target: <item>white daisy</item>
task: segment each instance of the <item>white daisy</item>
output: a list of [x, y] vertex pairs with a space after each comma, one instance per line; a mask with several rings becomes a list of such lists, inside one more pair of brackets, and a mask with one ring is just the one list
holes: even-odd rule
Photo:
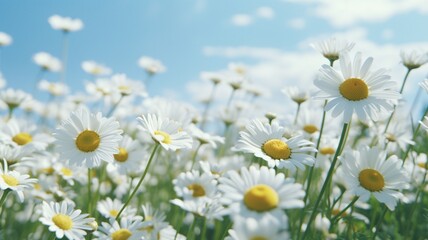
[[161, 61], [146, 56], [142, 56], [138, 61], [138, 65], [146, 71], [149, 75], [153, 75], [155, 74], [164, 72], [166, 69], [164, 65], [163, 65]]
[[341, 52], [345, 51], [349, 51], [354, 47], [355, 43], [346, 41], [347, 40], [339, 40], [333, 37], [328, 39], [312, 44], [311, 45], [314, 49], [320, 52], [323, 56], [331, 61], [334, 61], [338, 59]]
[[209, 134], [203, 131], [194, 125], [190, 125], [188, 130], [193, 137], [194, 139], [198, 140], [200, 144], [208, 144], [212, 146], [213, 148], [217, 148], [217, 144], [224, 144], [224, 137], [216, 136]]
[[[123, 204], [120, 200], [116, 199], [112, 200], [111, 198], [107, 198], [104, 200], [102, 200], [97, 203], [97, 209], [100, 213], [102, 215], [106, 218], [116, 218], [120, 210], [123, 206]], [[128, 206], [121, 215], [123, 217], [134, 217], [137, 211], [136, 209], [129, 206]]]
[[408, 187], [408, 178], [404, 169], [402, 166], [402, 161], [393, 155], [386, 159], [386, 153], [376, 148], [363, 147], [358, 151], [347, 151], [341, 160], [342, 164], [343, 178], [344, 176], [349, 191], [360, 197], [360, 200], [367, 201], [372, 194], [378, 201], [386, 204], [390, 210], [394, 210], [398, 200], [402, 195], [400, 190]]
[[43, 91], [47, 92], [53, 96], [62, 96], [67, 94], [69, 90], [67, 85], [63, 83], [59, 82], [49, 82], [46, 80], [41, 80], [38, 85], [39, 89]]
[[177, 178], [173, 180], [174, 187], [175, 193], [176, 191], [177, 196], [181, 197], [185, 199], [192, 199], [211, 198], [215, 196], [216, 192], [216, 186], [217, 182], [211, 174], [205, 173], [200, 174], [199, 171], [195, 171], [188, 172], [182, 172]]
[[31, 97], [30, 95], [20, 90], [15, 90], [10, 88], [0, 92], [0, 101], [2, 101], [8, 108], [12, 110], [18, 107], [25, 101], [29, 100]]
[[116, 74], [111, 77], [111, 80], [113, 91], [117, 93], [122, 96], [134, 95], [136, 96], [147, 97], [147, 93], [143, 84], [139, 81], [132, 80], [128, 78], [125, 74]]
[[187, 148], [192, 148], [192, 139], [186, 132], [182, 131], [178, 122], [171, 120], [167, 118], [161, 118], [154, 114], [146, 114], [148, 115], [143, 115], [137, 118], [140, 123], [140, 127], [144, 132], [148, 132], [151, 136], [153, 140], [160, 144], [164, 149], [174, 151], [178, 149]]
[[284, 239], [282, 240], [290, 239], [289, 235], [286, 228], [287, 224], [288, 224], [286, 218], [281, 220], [273, 218], [264, 218], [260, 219], [254, 218], [247, 218], [237, 217], [234, 222], [233, 228], [229, 230], [229, 236], [224, 239], [229, 240], [245, 240], [249, 239], [251, 240], [256, 239], [271, 240]]
[[118, 144], [122, 137], [120, 134], [123, 132], [119, 128], [119, 123], [112, 118], [106, 118], [102, 117], [101, 113], [95, 114], [89, 113], [87, 109], [81, 108], [76, 111], [71, 113], [69, 119], [65, 120], [54, 135], [57, 140], [58, 150], [63, 160], [67, 160], [70, 164], [80, 166], [85, 166], [89, 168], [95, 167], [100, 165], [102, 160], [110, 163], [114, 161], [114, 154], [118, 154]]
[[142, 218], [140, 217], [135, 217], [131, 218], [121, 218], [120, 223], [111, 218], [109, 223], [103, 222], [102, 224], [94, 234], [97, 237], [94, 239], [105, 240], [117, 239], [120, 240], [138, 240], [142, 239], [143, 233], [140, 229], [143, 227]]
[[7, 46], [11, 44], [12, 42], [12, 37], [6, 33], [2, 32], [0, 32], [0, 47]]
[[335, 117], [343, 113], [344, 123], [349, 123], [355, 111], [359, 119], [364, 120], [371, 118], [376, 121], [382, 113], [387, 113], [392, 111], [400, 96], [398, 92], [394, 90], [395, 85], [395, 81], [391, 80], [389, 75], [385, 74], [386, 70], [382, 69], [373, 72], [369, 71], [374, 58], [369, 58], [362, 63], [361, 53], [356, 54], [353, 62], [351, 62], [348, 52], [343, 52], [340, 57], [341, 73], [328, 65], [323, 65], [320, 71], [320, 77], [314, 81], [315, 85], [322, 90], [316, 97], [330, 99], [325, 108], [326, 111], [332, 110], [332, 116]]
[[81, 65], [82, 68], [85, 72], [95, 76], [109, 75], [112, 72], [111, 69], [105, 66], [94, 61], [83, 61]]
[[62, 68], [62, 64], [60, 60], [48, 53], [44, 52], [38, 52], [40, 53], [36, 53], [33, 57], [33, 60], [37, 65], [41, 67], [42, 71], [43, 70], [54, 72], [59, 72]]
[[30, 176], [26, 174], [22, 175], [22, 174], [16, 171], [9, 171], [8, 168], [7, 163], [3, 158], [3, 169], [0, 168], [0, 189], [4, 191], [8, 189], [12, 191], [17, 195], [20, 202], [23, 202], [24, 198], [24, 189], [26, 189], [33, 188], [35, 183], [36, 183], [38, 179], [30, 178]]
[[123, 139], [119, 144], [119, 152], [114, 155], [114, 161], [111, 165], [115, 166], [119, 173], [123, 174], [130, 173], [138, 172], [141, 168], [143, 162], [142, 157], [149, 155], [146, 151], [137, 140], [133, 140], [130, 136], [124, 135]]
[[43, 202], [43, 207], [42, 216], [39, 220], [45, 225], [49, 226], [49, 231], [54, 232], [59, 240], [65, 236], [65, 237], [71, 240], [75, 240], [84, 239], [87, 230], [92, 230], [92, 227], [88, 224], [95, 220], [92, 218], [87, 218], [88, 214], [81, 214], [81, 210], [74, 210], [73, 206], [64, 201], [61, 203], [51, 202], [48, 204], [47, 202]]
[[304, 204], [302, 200], [305, 194], [300, 183], [294, 183], [294, 179], [286, 178], [283, 173], [276, 174], [274, 169], [269, 169], [266, 167], [257, 168], [252, 165], [249, 169], [242, 167], [240, 173], [236, 171], [230, 171], [219, 179], [220, 184], [218, 188], [223, 194], [221, 201], [226, 206], [233, 215], [237, 214], [246, 217], [252, 217], [259, 219], [260, 217], [269, 215], [281, 219], [284, 213], [283, 209], [301, 208]]
[[428, 116], [425, 116], [423, 121], [421, 121], [419, 122], [423, 128], [427, 131], [428, 131]]
[[290, 97], [290, 99], [298, 104], [300, 104], [304, 102], [309, 99], [310, 96], [308, 91], [300, 89], [299, 88], [294, 86], [290, 86], [283, 89], [281, 91], [289, 97]]
[[316, 152], [316, 150], [313, 143], [306, 140], [300, 135], [287, 139], [284, 137], [285, 129], [274, 122], [270, 125], [259, 120], [253, 120], [246, 127], [246, 131], [241, 131], [239, 140], [235, 147], [236, 150], [254, 154], [257, 157], [264, 159], [270, 167], [286, 168], [295, 171], [296, 167], [303, 170], [305, 165], [313, 166], [314, 162], [314, 157], [308, 154], [308, 152]]
[[63, 17], [58, 15], [54, 15], [50, 17], [49, 17], [48, 21], [52, 28], [56, 30], [61, 30], [65, 32], [68, 32], [77, 31], [83, 28], [83, 22], [79, 19], [73, 19], [69, 17]]
[[428, 53], [426, 52], [415, 50], [410, 51], [408, 50], [404, 51], [404, 50], [400, 52], [400, 56], [402, 60], [404, 66], [408, 68], [410, 70], [418, 68], [428, 62]]

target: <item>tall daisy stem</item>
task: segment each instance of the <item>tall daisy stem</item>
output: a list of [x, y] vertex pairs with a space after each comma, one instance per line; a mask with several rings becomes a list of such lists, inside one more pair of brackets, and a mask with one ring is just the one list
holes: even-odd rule
[[[404, 79], [403, 80], [402, 86], [401, 86], [399, 94], [400, 93], [401, 95], [404, 89], [405, 84], [407, 81], [407, 79], [412, 69], [409, 68], [405, 75]], [[395, 113], [396, 106], [395, 106], [393, 111], [388, 119], [387, 123], [386, 124], [385, 129], [383, 133], [386, 133], [388, 129], [392, 119]]]
[[113, 105], [107, 114], [106, 117], [110, 117], [114, 112], [117, 108], [121, 102], [123, 100], [124, 96], [122, 93], [121, 96], [119, 100]]
[[[315, 168], [315, 163], [314, 164], [314, 165], [310, 167], [307, 181], [306, 194], [303, 201], [304, 201], [304, 206], [302, 210], [298, 231], [297, 239], [299, 239], [300, 238], [301, 230], [303, 222], [307, 204], [307, 202], [309, 195], [309, 191], [311, 186], [314, 168]], [[316, 149], [319, 150], [320, 145], [324, 127], [325, 124], [326, 112], [324, 109], [323, 113], [320, 130], [319, 135], [316, 146]], [[318, 150], [314, 155], [315, 161], [316, 161], [317, 156], [318, 154]], [[327, 99], [324, 104], [324, 108], [327, 103]]]
[[[402, 165], [403, 166], [408, 156], [408, 155], [413, 147], [413, 145], [409, 144], [406, 151], [403, 156], [402, 159], [403, 160]], [[419, 131], [421, 127], [421, 123], [419, 123], [415, 130], [414, 130], [412, 138], [412, 141], [415, 141]], [[427, 115], [428, 111], [428, 106], [425, 110], [425, 111], [421, 118], [421, 121], [423, 121], [425, 116]]]
[[326, 180], [325, 180], [323, 184], [320, 192], [317, 198], [308, 222], [306, 229], [302, 238], [303, 239], [305, 239], [308, 234], [309, 234], [311, 225], [314, 220], [317, 213], [317, 210], [319, 206], [327, 187], [329, 184], [331, 180], [338, 158], [341, 153], [340, 150], [343, 149], [343, 146], [346, 141], [346, 137], [348, 129], [349, 124], [348, 123], [344, 123], [341, 135], [338, 146], [334, 155], [332, 163], [327, 174]]
[[209, 109], [213, 101], [215, 92], [216, 90], [217, 84], [214, 84], [211, 91], [208, 101], [206, 104], [202, 117], [201, 125], [200, 126], [201, 130], [203, 130], [205, 126], [207, 119]]
[[88, 185], [87, 184], [88, 188], [88, 213], [91, 213], [92, 211], [92, 195], [91, 191], [92, 179], [91, 169], [89, 167], [87, 171]]
[[201, 142], [196, 149], [193, 155], [192, 160], [192, 164], [190, 170], [190, 171], [192, 170], [196, 161], [196, 158], [198, 153], [200, 149], [203, 144]]
[[298, 117], [300, 110], [301, 103], [298, 103], [298, 104], [295, 116], [294, 120], [294, 124], [298, 123], [297, 122]]
[[115, 219], [117, 222], [121, 214], [130, 202], [133, 197], [137, 191], [144, 179], [147, 173], [154, 156], [159, 145], [159, 143], [156, 143], [153, 150], [151, 154], [147, 165], [144, 171], [142, 176], [137, 185], [131, 194], [128, 198], [126, 202], [120, 210], [118, 214]]
[[372, 239], [375, 240], [382, 222], [388, 210], [388, 208], [384, 205], [383, 207], [384, 209], [379, 218], [377, 222], [375, 231], [373, 235]]
[[354, 199], [341, 211], [331, 220], [332, 225], [333, 224], [337, 221], [342, 217], [342, 213], [343, 214], [351, 207], [352, 207], [359, 198], [360, 197], [354, 197]]

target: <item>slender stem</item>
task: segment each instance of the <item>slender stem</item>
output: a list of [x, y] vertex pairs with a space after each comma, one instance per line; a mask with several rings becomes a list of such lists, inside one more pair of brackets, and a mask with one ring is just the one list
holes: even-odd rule
[[64, 83], [66, 82], [66, 73], [67, 67], [68, 49], [68, 33], [69, 32], [65, 31], [63, 33], [63, 42], [62, 59], [62, 67], [61, 78], [61, 82]]
[[206, 235], [207, 221], [206, 217], [203, 217], [203, 221], [202, 230], [200, 237], [201, 240], [205, 240], [206, 239]]
[[338, 156], [341, 154], [340, 149], [342, 149], [346, 139], [345, 138], [347, 131], [348, 127], [348, 123], [344, 123], [341, 135], [338, 146], [334, 155], [332, 163], [327, 174], [327, 176], [323, 184], [319, 195], [318, 196], [316, 201], [312, 212], [307, 225], [306, 229], [302, 238], [304, 240], [309, 233], [310, 229], [310, 227], [317, 213], [317, 210], [324, 194], [327, 187], [332, 177], [333, 172], [338, 159]]
[[0, 207], [2, 207], [7, 197], [7, 196], [11, 191], [10, 189], [6, 189], [3, 193], [0, 200]]
[[347, 210], [355, 204], [355, 202], [360, 198], [358, 197], [354, 197], [354, 199], [341, 211], [331, 220], [332, 225], [333, 224], [337, 221], [339, 220], [339, 219], [346, 211]]
[[153, 158], [157, 149], [160, 144], [158, 143], [156, 143], [153, 150], [151, 154], [147, 165], [144, 171], [142, 176], [137, 185], [131, 194], [128, 198], [126, 202], [121, 209], [115, 219], [118, 220], [121, 214], [129, 203], [137, 191], [144, 179], [147, 173]]
[[[385, 129], [383, 133], [385, 134], [386, 133], [388, 129], [392, 119], [395, 113], [396, 106], [395, 105], [393, 111], [388, 119], [387, 123], [385, 127]], [[410, 73], [410, 71], [413, 69], [408, 69], [408, 71], [407, 71], [403, 80], [402, 86], [401, 87], [399, 92], [401, 95], [404, 89], [405, 84]]]
[[175, 235], [174, 240], [176, 240], [177, 236], [178, 236], [179, 232], [181, 229], [184, 217], [185, 217], [185, 213], [187, 213], [183, 210], [180, 211], [182, 211], [179, 218], [179, 222], [177, 226], [177, 230]]
[[194, 219], [190, 227], [189, 228], [187, 235], [187, 239], [191, 240], [192, 239], [193, 239], [195, 225], [196, 225], [197, 218], [195, 214], [194, 217]]
[[205, 126], [207, 119], [209, 109], [214, 98], [214, 95], [216, 90], [217, 84], [214, 84], [211, 91], [208, 101], [206, 104], [202, 117], [201, 123], [200, 127], [202, 131], [203, 130]]
[[[315, 168], [315, 163], [314, 164], [314, 165], [309, 168], [309, 172], [307, 181], [306, 194], [303, 201], [304, 201], [304, 207], [303, 207], [299, 225], [297, 239], [299, 239], [300, 238], [301, 230], [303, 223], [304, 218], [304, 214], [306, 210], [307, 202], [309, 195], [309, 191], [311, 186], [314, 168]], [[316, 149], [319, 150], [320, 145], [324, 127], [325, 124], [326, 112], [327, 111], [323, 110], [323, 114], [321, 124], [319, 135], [316, 146]], [[318, 150], [314, 155], [315, 161], [316, 161], [317, 156], [318, 154]], [[324, 104], [324, 108], [327, 103], [327, 99]]]
[[[409, 143], [405, 153], [402, 158], [403, 162], [402, 163], [402, 167], [408, 156], [408, 155], [413, 147], [414, 146], [410, 144]], [[421, 126], [421, 123], [419, 123], [413, 133], [412, 140], [413, 141], [415, 141], [419, 130], [420, 130]], [[427, 107], [422, 117], [421, 116], [421, 121], [423, 121], [425, 116], [427, 115], [428, 111], [428, 107]]]
[[384, 209], [380, 216], [380, 218], [378, 220], [376, 225], [376, 229], [374, 234], [372, 238], [374, 240], [375, 240], [377, 235], [379, 231], [380, 226], [383, 220], [385, 215], [388, 210], [388, 208], [384, 205], [383, 207]]
[[196, 157], [198, 153], [199, 150], [203, 144], [201, 142], [196, 149], [194, 153], [192, 158], [192, 162], [191, 166], [190, 171], [192, 170], [196, 161]]
[[416, 104], [418, 101], [420, 97], [422, 90], [421, 86], [420, 88], [419, 86], [415, 97], [412, 103], [409, 111], [409, 115], [413, 114], [412, 113], [412, 110], [415, 108]]
[[[94, 205], [92, 205], [96, 207], [100, 196], [100, 191], [101, 185], [104, 180], [106, 171], [106, 165], [104, 164], [101, 168], [101, 174], [99, 179], [99, 183], [97, 187], [97, 189], [95, 193], [94, 201]], [[95, 218], [97, 218], [98, 212], [95, 212]]]
[[124, 96], [122, 93], [121, 96], [119, 100], [114, 104], [106, 115], [106, 117], [110, 117], [114, 112], [117, 108], [119, 104], [120, 104], [124, 97]]
[[227, 104], [227, 109], [229, 109], [235, 92], [235, 89], [233, 89], [231, 95], [229, 97]]
[[88, 213], [91, 213], [92, 211], [92, 203], [91, 205], [92, 199], [91, 193], [92, 177], [91, 170], [89, 167], [87, 171], [88, 185]]
[[295, 116], [294, 120], [294, 124], [298, 123], [297, 122], [298, 117], [300, 110], [301, 103], [298, 103], [298, 104]]

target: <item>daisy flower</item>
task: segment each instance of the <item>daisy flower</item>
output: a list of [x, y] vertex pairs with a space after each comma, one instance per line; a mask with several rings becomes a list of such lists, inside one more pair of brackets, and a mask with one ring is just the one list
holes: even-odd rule
[[383, 133], [385, 129], [381, 128], [378, 131], [378, 135], [385, 144], [387, 144], [387, 148], [388, 152], [394, 152], [399, 149], [405, 151], [409, 145], [413, 145], [416, 143], [412, 139], [413, 136], [411, 128], [407, 122], [398, 120], [399, 121], [393, 121], [389, 126], [386, 133]]
[[144, 132], [148, 132], [151, 136], [153, 140], [160, 144], [164, 149], [174, 151], [184, 148], [192, 148], [192, 139], [186, 132], [182, 131], [178, 122], [171, 120], [167, 118], [161, 118], [154, 114], [146, 114], [148, 115], [143, 115], [137, 118], [140, 123], [140, 127]]
[[348, 189], [352, 193], [360, 197], [359, 199], [366, 202], [372, 194], [379, 202], [385, 203], [390, 210], [394, 210], [397, 203], [398, 199], [402, 197], [400, 190], [408, 187], [408, 178], [405, 171], [402, 167], [402, 161], [393, 155], [386, 159], [386, 153], [376, 148], [363, 147], [358, 151], [347, 151], [341, 160], [342, 164], [343, 177], [345, 178]]
[[169, 226], [168, 222], [165, 221], [166, 217], [165, 214], [153, 208], [150, 203], [148, 203], [142, 206], [144, 219], [143, 223], [144, 235], [147, 239], [157, 239], [157, 237], [160, 231], [165, 228]]
[[296, 167], [303, 170], [305, 165], [312, 166], [314, 163], [314, 157], [308, 154], [308, 152], [316, 152], [316, 150], [313, 143], [303, 139], [302, 135], [298, 135], [289, 139], [283, 137], [285, 130], [283, 127], [279, 126], [277, 122], [274, 122], [270, 125], [259, 120], [254, 120], [246, 126], [246, 131], [241, 131], [239, 140], [235, 147], [235, 150], [253, 154], [257, 157], [264, 159], [270, 167], [286, 168], [295, 171]]
[[149, 75], [153, 75], [155, 74], [164, 72], [166, 69], [164, 65], [163, 65], [161, 61], [146, 56], [142, 56], [138, 61], [138, 65], [146, 71]]
[[264, 218], [262, 219], [237, 217], [234, 222], [233, 228], [229, 230], [229, 236], [224, 239], [228, 240], [232, 240], [255, 239], [272, 240], [283, 239], [290, 239], [290, 237], [284, 226], [287, 226], [287, 221], [285, 217], [282, 221], [274, 218]]
[[86, 234], [85, 230], [92, 230], [92, 228], [89, 224], [95, 220], [92, 218], [88, 218], [88, 214], [81, 214], [81, 210], [75, 210], [73, 206], [64, 201], [61, 203], [51, 202], [48, 204], [47, 202], [43, 202], [42, 210], [42, 216], [39, 220], [45, 225], [49, 226], [49, 231], [55, 232], [56, 238], [60, 239], [65, 237], [71, 240], [77, 239], [75, 240], [83, 239]]
[[426, 116], [425, 116], [423, 121], [421, 121], [419, 122], [423, 128], [424, 129], [427, 131], [428, 131], [428, 117]]
[[301, 208], [305, 205], [302, 200], [305, 194], [300, 183], [294, 183], [294, 179], [286, 178], [283, 173], [276, 174], [274, 169], [269, 169], [263, 166], [259, 169], [253, 166], [248, 169], [244, 167], [239, 172], [235, 171], [230, 171], [219, 179], [220, 184], [218, 188], [223, 194], [221, 200], [224, 205], [228, 207], [229, 211], [234, 215], [238, 215], [246, 217], [252, 217], [259, 219], [260, 217], [269, 215], [279, 219], [283, 217], [283, 209]]
[[200, 174], [199, 171], [194, 171], [188, 172], [182, 172], [177, 178], [173, 180], [174, 187], [175, 193], [176, 191], [177, 196], [181, 197], [185, 199], [193, 199], [210, 198], [214, 197], [216, 191], [216, 187], [217, 181], [215, 180], [213, 175], [205, 173]]
[[114, 161], [114, 155], [119, 152], [118, 144], [122, 137], [120, 134], [123, 132], [119, 128], [119, 123], [112, 118], [106, 118], [102, 117], [101, 113], [95, 114], [89, 113], [87, 109], [81, 108], [76, 111], [71, 113], [70, 117], [62, 123], [62, 124], [54, 135], [57, 141], [58, 149], [62, 158], [70, 163], [70, 164], [80, 166], [85, 166], [89, 168], [95, 167], [100, 165], [102, 160], [110, 163]]
[[61, 30], [65, 32], [69, 32], [81, 30], [83, 27], [83, 22], [79, 19], [73, 19], [69, 17], [63, 17], [58, 15], [54, 15], [50, 17], [49, 17], [48, 21], [52, 28], [56, 30]]
[[[120, 200], [116, 199], [112, 200], [111, 198], [107, 198], [104, 200], [102, 200], [97, 203], [97, 209], [100, 213], [102, 215], [106, 218], [116, 218], [119, 212], [123, 205], [123, 204]], [[124, 211], [122, 216], [131, 217], [135, 216], [135, 215], [137, 211], [136, 209], [131, 207], [127, 207]]]
[[38, 52], [40, 53], [36, 53], [33, 57], [33, 60], [37, 65], [41, 67], [42, 70], [46, 71], [55, 72], [59, 72], [62, 68], [62, 64], [60, 60], [48, 53], [44, 52]]
[[0, 32], [0, 47], [7, 46], [11, 44], [12, 42], [12, 37], [9, 35], [3, 32]]
[[329, 39], [327, 39], [310, 45], [314, 48], [314, 49], [318, 51], [326, 58], [332, 62], [339, 59], [339, 56], [341, 52], [345, 51], [349, 51], [354, 47], [355, 43], [346, 41], [347, 40], [339, 40], [333, 37]]
[[17, 195], [20, 202], [23, 202], [24, 198], [24, 189], [33, 188], [35, 183], [36, 183], [38, 179], [30, 178], [30, 176], [26, 174], [22, 175], [18, 172], [13, 170], [14, 171], [9, 171], [8, 168], [7, 163], [3, 158], [3, 163], [4, 169], [0, 169], [0, 189], [4, 191], [8, 189], [12, 191]]
[[309, 99], [310, 96], [308, 91], [297, 88], [299, 87], [292, 86], [290, 87], [284, 88], [282, 91], [282, 93], [286, 94], [290, 99], [298, 104], [300, 104], [304, 102]]
[[215, 136], [214, 136], [203, 131], [194, 125], [193, 124], [189, 126], [189, 131], [191, 135], [192, 135], [194, 139], [198, 140], [200, 144], [208, 144], [212, 146], [213, 148], [217, 148], [217, 144], [224, 144], [225, 139], [223, 138], [225, 137]]
[[112, 73], [111, 69], [105, 66], [94, 61], [83, 61], [81, 65], [82, 68], [86, 73], [96, 76], [108, 75]]
[[12, 110], [20, 106], [23, 102], [28, 100], [32, 97], [28, 94], [20, 90], [15, 90], [10, 88], [0, 92], [0, 101], [1, 101], [6, 104], [8, 108]]
[[115, 239], [122, 240], [140, 240], [144, 234], [141, 230], [143, 226], [142, 217], [134, 217], [132, 218], [121, 218], [120, 223], [111, 218], [109, 223], [103, 222], [102, 224], [94, 234], [97, 237], [94, 239], [105, 240]]
[[68, 87], [66, 84], [59, 82], [49, 82], [46, 80], [41, 80], [38, 85], [39, 89], [48, 93], [53, 96], [62, 96], [67, 94], [69, 90], [68, 91]]
[[318, 93], [318, 98], [325, 98], [330, 100], [325, 107], [326, 111], [332, 110], [332, 116], [335, 117], [343, 113], [344, 123], [349, 123], [354, 112], [355, 112], [360, 120], [365, 120], [370, 118], [376, 121], [382, 113], [386, 113], [390, 112], [394, 109], [394, 105], [400, 97], [399, 93], [393, 89], [395, 85], [395, 81], [391, 80], [389, 75], [385, 74], [386, 70], [382, 69], [374, 72], [369, 71], [373, 60], [371, 57], [366, 59], [362, 64], [361, 53], [356, 54], [352, 63], [348, 52], [343, 52], [340, 57], [341, 73], [328, 65], [323, 65], [321, 69], [319, 78], [314, 81], [315, 85], [323, 91]]
[[415, 50], [411, 51], [402, 51], [400, 52], [400, 56], [402, 60], [403, 65], [406, 67], [410, 70], [418, 68], [428, 62], [428, 53], [426, 52], [419, 51]]
[[119, 144], [119, 152], [113, 155], [114, 157], [114, 162], [111, 164], [116, 167], [119, 173], [124, 174], [131, 172], [137, 172], [140, 170], [142, 163], [141, 157], [147, 155], [146, 151], [142, 147], [138, 141], [134, 140], [129, 136], [125, 135], [122, 140]]

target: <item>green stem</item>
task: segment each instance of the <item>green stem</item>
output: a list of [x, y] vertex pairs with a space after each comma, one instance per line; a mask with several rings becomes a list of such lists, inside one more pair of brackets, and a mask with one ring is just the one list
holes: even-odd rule
[[181, 229], [184, 217], [185, 217], [185, 213], [187, 213], [183, 210], [180, 211], [182, 211], [180, 215], [179, 222], [177, 226], [177, 230], [175, 235], [174, 240], [176, 240], [177, 237]]
[[[402, 158], [403, 162], [402, 163], [402, 167], [408, 156], [408, 155], [413, 147], [414, 146], [410, 144], [409, 143], [405, 153]], [[420, 130], [421, 126], [421, 124], [419, 123], [413, 133], [412, 140], [413, 141], [415, 141], [419, 130]], [[427, 107], [422, 117], [421, 116], [421, 121], [423, 121], [425, 116], [427, 115], [428, 111], [428, 107]]]
[[92, 203], [91, 205], [92, 199], [91, 189], [92, 181], [91, 170], [89, 167], [87, 171], [88, 185], [88, 213], [91, 213], [92, 211]]
[[294, 121], [294, 126], [297, 122], [297, 121], [300, 110], [301, 103], [298, 103], [298, 104], [295, 116]]
[[[137, 185], [131, 194], [128, 198], [126, 202], [121, 209], [115, 219], [117, 222], [121, 214], [129, 203], [137, 191], [144, 179], [147, 173], [153, 158], [157, 149], [160, 144], [158, 143], [156, 143], [153, 150], [151, 154], [147, 165], [144, 171], [142, 176]], [[131, 183], [132, 185], [132, 180]]]
[[7, 197], [7, 196], [11, 191], [10, 189], [6, 189], [3, 193], [1, 198], [0, 201], [0, 207], [2, 208], [5, 201]]
[[196, 224], [197, 218], [196, 214], [195, 216], [194, 214], [194, 219], [190, 227], [189, 228], [187, 235], [187, 239], [191, 240], [192, 238], [193, 240], [194, 233], [194, 229]]
[[[385, 127], [385, 129], [383, 133], [385, 134], [387, 131], [393, 117], [395, 113], [396, 106], [395, 105], [393, 111], [388, 119], [387, 123]], [[408, 71], [407, 71], [403, 80], [402, 86], [401, 87], [399, 92], [401, 95], [404, 89], [405, 84], [410, 73], [410, 71], [413, 69], [408, 69]]]
[[218, 84], [214, 84], [210, 94], [210, 96], [207, 103], [206, 104], [202, 117], [201, 123], [200, 127], [202, 131], [203, 130], [205, 126], [207, 119], [208, 112], [214, 97], [215, 92], [217, 85]]
[[203, 220], [202, 231], [200, 237], [201, 240], [205, 240], [206, 239], [206, 235], [207, 221], [206, 217], [204, 217]]
[[355, 204], [355, 202], [360, 198], [358, 197], [354, 197], [354, 198], [351, 202], [331, 220], [332, 225], [333, 224], [340, 219], [340, 218], [346, 211], [347, 210]]
[[[314, 164], [314, 165], [309, 168], [309, 172], [307, 181], [306, 194], [303, 201], [304, 201], [304, 207], [303, 207], [300, 219], [300, 223], [299, 225], [297, 239], [299, 239], [300, 238], [301, 230], [303, 223], [305, 213], [307, 204], [307, 202], [309, 195], [309, 191], [311, 186], [314, 168], [315, 168], [315, 163]], [[327, 111], [323, 110], [323, 114], [321, 124], [319, 135], [316, 146], [316, 149], [319, 150], [320, 145], [324, 127], [325, 124], [326, 112]], [[318, 150], [314, 155], [315, 161], [316, 161], [317, 156], [318, 154]], [[324, 104], [324, 108], [327, 103], [327, 99]]]
[[196, 161], [196, 157], [198, 153], [199, 150], [203, 144], [201, 142], [196, 149], [193, 155], [192, 160], [192, 164], [190, 170], [190, 172], [193, 168]]
[[319, 195], [318, 196], [316, 201], [312, 212], [308, 222], [307, 227], [302, 238], [304, 240], [309, 233], [311, 225], [317, 213], [317, 210], [324, 194], [327, 187], [332, 177], [333, 172], [338, 159], [338, 156], [341, 154], [340, 149], [342, 149], [344, 144], [346, 140], [345, 138], [347, 131], [348, 127], [348, 123], [344, 123], [341, 135], [338, 146], [335, 153], [332, 163], [327, 174], [327, 175], [326, 179], [323, 184]]
[[111, 116], [117, 108], [118, 106], [121, 102], [124, 97], [124, 96], [122, 93], [121, 96], [119, 100], [114, 104], [106, 115], [107, 118]]
[[388, 210], [388, 209], [384, 204], [383, 208], [384, 208], [383, 212], [382, 212], [380, 217], [377, 222], [376, 227], [375, 233], [374, 234], [372, 238], [374, 240], [375, 240], [377, 235], [379, 231], [380, 226], [383, 220], [385, 215]]
[[[101, 168], [101, 174], [99, 180], [99, 181], [96, 192], [95, 191], [94, 201], [94, 205], [96, 208], [100, 195], [100, 191], [101, 185], [104, 180], [106, 171], [106, 165], [104, 164]], [[95, 218], [97, 218], [98, 212], [95, 212]], [[90, 212], [89, 214], [91, 214]]]
[[227, 103], [227, 107], [225, 108], [229, 109], [235, 92], [235, 89], [233, 89], [231, 95], [230, 95]]

